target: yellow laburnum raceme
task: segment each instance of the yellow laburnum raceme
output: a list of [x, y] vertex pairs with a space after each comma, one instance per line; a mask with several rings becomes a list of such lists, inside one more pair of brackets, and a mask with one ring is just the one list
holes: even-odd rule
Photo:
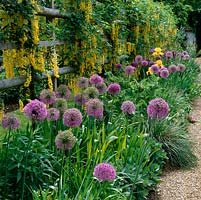
[[23, 112], [24, 105], [21, 99], [19, 101], [19, 111], [22, 112]]

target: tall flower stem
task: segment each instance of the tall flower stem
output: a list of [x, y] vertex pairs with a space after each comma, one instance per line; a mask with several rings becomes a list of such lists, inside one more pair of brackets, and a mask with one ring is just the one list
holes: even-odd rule
[[63, 170], [65, 158], [65, 151], [63, 150], [62, 152], [62, 156], [61, 165], [59, 179], [58, 189], [58, 193], [59, 199], [62, 199], [62, 195], [63, 181]]
[[[24, 195], [26, 180], [26, 174], [27, 170], [26, 170], [27, 168], [28, 154], [30, 147], [32, 143], [33, 137], [32, 138], [32, 133], [33, 133], [34, 136], [34, 131], [32, 132], [31, 131], [30, 129], [29, 133], [29, 137], [28, 135], [29, 139], [28, 144], [26, 149], [24, 157], [25, 157], [24, 174], [23, 172], [22, 190], [21, 199], [22, 200], [24, 199]], [[33, 128], [33, 123], [32, 125], [32, 130]]]
[[[4, 191], [4, 195], [8, 194], [7, 193], [7, 188], [8, 174], [8, 165], [7, 167], [8, 163], [8, 153], [9, 143], [10, 137], [11, 129], [9, 128], [7, 140], [6, 145], [5, 160], [5, 178]], [[5, 196], [4, 197], [5, 199]]]

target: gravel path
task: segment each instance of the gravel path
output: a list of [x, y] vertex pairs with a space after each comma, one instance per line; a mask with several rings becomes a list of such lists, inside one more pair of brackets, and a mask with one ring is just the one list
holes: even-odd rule
[[[159, 185], [158, 185], [156, 189], [156, 193], [152, 199], [155, 200], [201, 200], [201, 97], [199, 97], [193, 101], [192, 104], [193, 109], [190, 115], [195, 118], [197, 122], [189, 125], [189, 129], [190, 137], [195, 144], [195, 152], [198, 158], [198, 164], [194, 169], [190, 170], [175, 170], [165, 171], [163, 175], [161, 177], [161, 181]], [[201, 57], [200, 59], [195, 61], [199, 62], [201, 68]], [[201, 83], [201, 73], [199, 79]]]

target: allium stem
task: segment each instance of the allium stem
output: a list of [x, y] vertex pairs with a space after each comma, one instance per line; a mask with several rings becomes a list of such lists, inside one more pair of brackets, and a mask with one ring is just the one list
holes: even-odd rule
[[7, 194], [7, 186], [8, 172], [8, 166], [7, 168], [8, 162], [8, 150], [10, 137], [11, 129], [10, 127], [9, 129], [6, 145], [5, 160], [5, 179], [4, 192], [4, 196], [5, 194], [4, 199]]

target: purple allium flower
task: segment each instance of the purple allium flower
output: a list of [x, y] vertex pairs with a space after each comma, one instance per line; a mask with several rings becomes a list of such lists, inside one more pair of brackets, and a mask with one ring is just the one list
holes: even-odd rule
[[69, 100], [71, 96], [71, 92], [68, 88], [67, 85], [62, 85], [64, 84], [60, 85], [59, 86], [56, 90], [55, 93], [56, 93], [56, 97], [59, 98], [63, 98], [67, 100]]
[[139, 67], [138, 66], [138, 62], [135, 61], [131, 63], [131, 67], [132, 66], [135, 68]]
[[94, 117], [95, 118], [102, 118], [103, 116], [103, 103], [98, 99], [89, 99], [89, 100], [86, 104], [86, 113], [90, 116]]
[[182, 54], [185, 55], [189, 55], [187, 51], [183, 51]]
[[128, 101], [124, 101], [121, 106], [122, 113], [123, 112], [129, 114], [133, 114], [135, 111], [135, 106], [133, 102], [126, 100]]
[[102, 182], [103, 181], [113, 181], [116, 177], [116, 172], [113, 166], [107, 163], [101, 163], [97, 165], [94, 169], [93, 176], [97, 178], [98, 180]]
[[185, 65], [181, 64], [178, 64], [177, 67], [177, 71], [182, 72], [184, 72], [186, 68]]
[[7, 128], [12, 130], [16, 129], [20, 126], [20, 122], [17, 117], [16, 115], [8, 113], [9, 114], [4, 115], [4, 117], [2, 119], [2, 128], [5, 128], [3, 129]]
[[98, 88], [99, 94], [103, 94], [107, 91], [107, 87], [105, 83], [100, 84], [96, 85], [97, 90]]
[[107, 90], [109, 94], [114, 95], [119, 94], [121, 89], [120, 85], [117, 83], [112, 83], [108, 86]]
[[82, 89], [84, 89], [88, 87], [89, 83], [89, 79], [85, 77], [80, 77], [77, 82], [77, 85]]
[[149, 64], [147, 60], [142, 60], [141, 63], [142, 66], [147, 66]]
[[53, 107], [58, 109], [59, 110], [61, 115], [64, 113], [67, 108], [67, 103], [65, 99], [63, 98], [57, 98], [54, 104], [53, 103]]
[[69, 108], [71, 109], [67, 109], [64, 113], [63, 118], [63, 123], [67, 126], [73, 128], [79, 126], [80, 126], [80, 125], [82, 122], [82, 114], [78, 109], [74, 108]]
[[165, 53], [165, 57], [168, 59], [173, 58], [173, 52], [171, 51], [166, 51]]
[[80, 105], [85, 105], [86, 101], [87, 103], [87, 98], [82, 94], [77, 94], [76, 96], [75, 94], [74, 100], [75, 104]]
[[25, 115], [26, 116], [33, 120], [37, 120], [41, 121], [45, 119], [47, 116], [47, 112], [46, 105], [42, 102], [36, 99], [35, 100], [31, 100], [28, 104], [26, 104], [23, 110]]
[[170, 109], [169, 110], [169, 106], [167, 102], [161, 98], [157, 98], [155, 99], [154, 99], [150, 101], [148, 106], [147, 109], [147, 113], [150, 118], [154, 118], [158, 120], [161, 119], [165, 118], [168, 114]]
[[154, 64], [150, 67], [153, 72], [153, 73], [158, 74], [160, 70], [160, 68], [155, 64]]
[[118, 69], [121, 69], [122, 68], [122, 64], [119, 63], [114, 66]]
[[135, 68], [133, 66], [129, 65], [130, 66], [126, 66], [125, 71], [126, 74], [129, 75], [133, 75], [135, 70]]
[[169, 75], [169, 70], [165, 67], [164, 67], [160, 69], [159, 74], [161, 78], [167, 78]]
[[93, 86], [91, 87], [86, 88], [83, 92], [83, 96], [84, 95], [86, 99], [92, 99], [90, 98], [94, 99], [92, 98], [98, 98], [99, 94], [99, 92], [97, 88]]
[[182, 55], [182, 59], [185, 60], [189, 59], [191, 57], [188, 55]]
[[175, 73], [177, 70], [177, 66], [173, 64], [171, 64], [168, 68], [169, 72], [171, 73]]
[[137, 55], [135, 58], [135, 62], [140, 63], [141, 63], [141, 62], [143, 58], [141, 55]]
[[55, 139], [55, 143], [58, 149], [65, 150], [71, 150], [74, 146], [76, 142], [76, 138], [70, 130], [67, 130], [63, 131], [59, 131], [58, 134]]
[[49, 105], [54, 103], [56, 99], [56, 97], [55, 92], [49, 89], [45, 89], [41, 91], [40, 94], [40, 101], [41, 101], [46, 104], [50, 104]]
[[103, 78], [97, 74], [95, 74], [90, 77], [90, 82], [92, 85], [96, 85], [101, 84], [104, 82]]
[[51, 121], [55, 121], [59, 119], [60, 115], [60, 111], [56, 108], [51, 108], [47, 110], [47, 119]]

